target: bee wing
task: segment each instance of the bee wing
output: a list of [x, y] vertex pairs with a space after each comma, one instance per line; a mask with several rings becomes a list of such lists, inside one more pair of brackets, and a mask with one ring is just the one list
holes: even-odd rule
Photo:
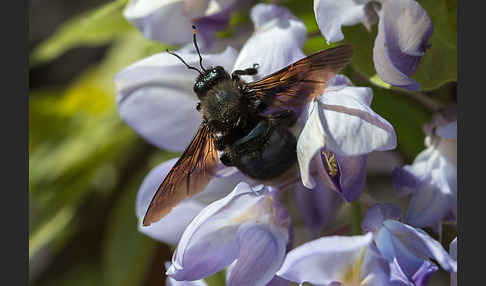
[[290, 65], [258, 81], [246, 84], [248, 91], [255, 96], [264, 100], [268, 106], [286, 109], [293, 107], [301, 107], [311, 100], [321, 95], [326, 87], [328, 81], [347, 64], [351, 60], [352, 52], [352, 47], [349, 45], [342, 45], [337, 47], [317, 52]]
[[167, 214], [175, 206], [181, 201], [202, 191], [207, 185], [215, 173], [218, 163], [218, 155], [214, 143], [213, 135], [205, 124], [201, 124], [199, 129], [189, 145], [176, 163], [170, 171], [156, 192], [148, 208], [143, 220], [143, 225], [147, 226], [159, 220]]

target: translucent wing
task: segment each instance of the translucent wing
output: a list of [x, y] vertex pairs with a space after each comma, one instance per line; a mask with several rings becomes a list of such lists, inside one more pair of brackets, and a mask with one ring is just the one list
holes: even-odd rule
[[311, 100], [321, 95], [327, 85], [327, 81], [333, 77], [337, 73], [351, 60], [352, 52], [352, 47], [349, 45], [343, 45], [336, 47], [321, 51], [311, 55], [296, 62], [258, 81], [246, 84], [247, 91], [254, 96], [263, 100], [269, 106], [284, 109], [295, 107], [301, 107]]
[[193, 139], [182, 155], [170, 171], [156, 192], [148, 208], [143, 220], [143, 225], [147, 226], [159, 220], [167, 214], [175, 206], [181, 201], [187, 197], [193, 196], [203, 190], [214, 175], [218, 164], [218, 155], [214, 143], [213, 134], [209, 131], [207, 126], [203, 122]]

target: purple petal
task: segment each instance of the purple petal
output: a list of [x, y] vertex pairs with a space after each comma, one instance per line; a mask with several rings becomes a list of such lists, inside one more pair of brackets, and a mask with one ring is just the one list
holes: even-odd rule
[[457, 137], [457, 121], [454, 121], [444, 126], [437, 128], [436, 133], [437, 134], [442, 137], [446, 139], [456, 139]]
[[277, 230], [273, 230], [267, 225], [248, 223], [241, 226], [238, 230], [238, 235], [239, 255], [236, 263], [233, 267], [229, 277], [227, 285], [264, 285], [272, 279], [283, 262], [285, 255], [286, 245], [288, 238], [288, 234], [283, 234]]
[[365, 19], [365, 9], [366, 1], [340, 0], [341, 1], [329, 0], [314, 0], [314, 10], [317, 23], [321, 32], [326, 39], [328, 44], [334, 42], [340, 41], [344, 39], [341, 29], [341, 26], [350, 26], [359, 23]]
[[402, 196], [406, 195], [410, 193], [419, 186], [422, 182], [415, 176], [406, 168], [396, 167], [392, 172], [393, 184], [399, 196]]
[[[119, 114], [123, 120], [149, 142], [161, 148], [173, 151], [183, 151], [194, 135], [201, 121], [201, 115], [196, 110], [197, 97], [192, 90], [197, 73], [196, 71], [187, 69], [177, 58], [167, 53], [161, 53], [147, 58], [129, 66], [116, 75], [115, 82], [117, 89], [117, 101]], [[228, 47], [223, 53], [212, 55], [203, 55], [205, 65], [221, 65], [227, 70], [231, 70], [236, 56], [236, 51]], [[199, 59], [197, 55], [192, 53], [180, 53], [181, 57], [185, 59], [189, 65], [199, 65]]]
[[296, 204], [303, 218], [306, 225], [310, 230], [313, 238], [318, 237], [321, 232], [333, 217], [342, 204], [343, 200], [321, 180], [317, 179], [317, 186], [312, 190], [307, 189], [299, 184], [296, 188], [295, 193]]
[[[457, 208], [457, 169], [450, 161], [443, 156], [443, 153], [433, 145], [424, 150], [417, 156], [412, 165], [407, 165], [394, 171], [393, 177], [394, 183], [399, 193], [404, 194], [413, 192], [413, 196], [408, 209], [406, 219], [409, 224], [417, 227], [432, 226], [436, 225], [438, 221], [443, 219], [451, 210], [455, 217]], [[441, 140], [440, 144], [446, 140]]]
[[393, 204], [389, 203], [382, 204], [376, 204], [369, 208], [366, 213], [361, 225], [363, 232], [376, 232], [383, 226], [383, 222], [388, 219], [397, 220], [401, 219], [401, 210]]
[[415, 256], [421, 258], [431, 258], [435, 260], [440, 264], [442, 268], [449, 272], [457, 270], [457, 264], [455, 260], [451, 258], [439, 242], [435, 240], [426, 233], [420, 229], [417, 229], [405, 224], [392, 220], [388, 220], [383, 223], [386, 228], [393, 236], [399, 242]]
[[409, 204], [409, 207], [407, 211], [406, 222], [412, 226], [421, 227], [432, 226], [444, 218], [449, 210], [451, 209], [453, 201], [452, 195], [448, 195], [443, 193], [438, 186], [427, 180], [414, 194]]
[[390, 269], [390, 280], [393, 284], [391, 285], [396, 286], [414, 286], [414, 285], [403, 271], [400, 266], [396, 258], [395, 259], [394, 257], [393, 262], [389, 263]]
[[234, 66], [234, 70], [239, 69], [246, 69], [256, 63], [259, 65], [258, 74], [252, 77], [248, 76], [241, 77], [246, 80], [256, 80], [277, 71], [298, 60], [306, 56], [301, 49], [306, 39], [307, 30], [304, 24], [299, 20], [286, 8], [270, 4], [256, 4], [251, 11], [251, 17], [255, 27], [255, 31], [242, 48]]
[[438, 269], [438, 267], [434, 264], [428, 261], [424, 261], [424, 262], [417, 272], [412, 276], [412, 280], [414, 281], [414, 285], [419, 286], [426, 286], [428, 283], [433, 273], [434, 274]]
[[[376, 233], [375, 237], [375, 241], [376, 245], [383, 257], [389, 261], [389, 263], [394, 263], [395, 260], [398, 265], [399, 272], [403, 272], [403, 277], [406, 277], [406, 280], [411, 281], [411, 277], [418, 271], [424, 262], [424, 258], [418, 257], [404, 246], [387, 228], [383, 227]], [[394, 270], [394, 271], [398, 271], [398, 268]], [[397, 267], [392, 266], [393, 269]], [[399, 275], [396, 272], [395, 275]]]
[[345, 275], [359, 260], [362, 254], [372, 242], [372, 233], [361, 236], [351, 236], [353, 237], [337, 236], [325, 237], [305, 243], [289, 252], [282, 267], [277, 273], [277, 275], [294, 282], [301, 283], [307, 282], [319, 285], [325, 285], [335, 281], [339, 282]]
[[437, 156], [437, 152], [433, 148], [429, 147], [417, 155], [412, 165], [407, 165], [401, 168], [397, 168], [392, 172], [393, 179], [393, 183], [399, 195], [405, 195], [410, 193], [420, 187], [427, 179], [430, 173], [430, 169], [431, 167], [429, 161]]
[[417, 82], [410, 78], [417, 68], [418, 64], [426, 49], [427, 42], [433, 31], [433, 25], [425, 10], [420, 5], [418, 2], [411, 0], [398, 0], [396, 1], [386, 1], [383, 6], [379, 23], [378, 35], [375, 41], [374, 53], [373, 57], [376, 71], [381, 78], [387, 83], [407, 89], [412, 90], [416, 90], [420, 87]]
[[[216, 12], [194, 20], [194, 23], [198, 30], [198, 45], [200, 49], [204, 50], [210, 48], [215, 40], [215, 36], [218, 31], [222, 31], [228, 27], [231, 13], [236, 5], [236, 0], [221, 0], [217, 1], [219, 6]], [[199, 1], [188, 1], [193, 3], [197, 3]], [[210, 2], [211, 4], [215, 2], [214, 0]], [[199, 39], [202, 41], [199, 44]], [[212, 9], [207, 9], [210, 11]]]
[[266, 286], [290, 286], [290, 284], [291, 282], [278, 276], [274, 276], [272, 279]]

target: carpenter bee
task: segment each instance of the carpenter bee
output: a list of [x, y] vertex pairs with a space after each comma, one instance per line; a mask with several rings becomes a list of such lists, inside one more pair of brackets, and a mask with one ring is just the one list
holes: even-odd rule
[[193, 25], [193, 42], [199, 57], [200, 70], [187, 64], [180, 56], [168, 50], [167, 52], [177, 57], [187, 68], [195, 70], [199, 73], [194, 85], [193, 89], [200, 101], [195, 108], [203, 115], [200, 127], [190, 143], [157, 190], [148, 208], [142, 223], [146, 226], [161, 219], [179, 202], [203, 190], [215, 174], [220, 159], [224, 165], [237, 167], [240, 171], [249, 177], [258, 180], [268, 180], [278, 177], [293, 166], [297, 160], [296, 149], [296, 138], [288, 129], [296, 123], [298, 116], [296, 110], [302, 109], [308, 102], [321, 95], [328, 81], [351, 60], [352, 48], [348, 45], [343, 45], [318, 52], [300, 60], [260, 80], [248, 83], [239, 78], [243, 75], [257, 75], [258, 64], [243, 70], [236, 70], [229, 74], [222, 66], [204, 67], [196, 39], [196, 29]]

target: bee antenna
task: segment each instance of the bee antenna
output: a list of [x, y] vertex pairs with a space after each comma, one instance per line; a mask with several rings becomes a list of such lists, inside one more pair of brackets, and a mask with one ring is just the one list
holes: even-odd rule
[[202, 72], [198, 69], [196, 67], [190, 66], [178, 55], [172, 51], [168, 49], [166, 49], [167, 53], [168, 53], [178, 58], [188, 69], [192, 69], [198, 71], [202, 76]]
[[193, 31], [193, 42], [197, 52], [199, 56], [200, 62], [200, 66], [202, 69], [202, 70], [206, 72], [206, 71], [202, 65], [202, 60], [203, 60], [198, 47], [196, 39], [196, 26], [194, 25], [192, 25]]

